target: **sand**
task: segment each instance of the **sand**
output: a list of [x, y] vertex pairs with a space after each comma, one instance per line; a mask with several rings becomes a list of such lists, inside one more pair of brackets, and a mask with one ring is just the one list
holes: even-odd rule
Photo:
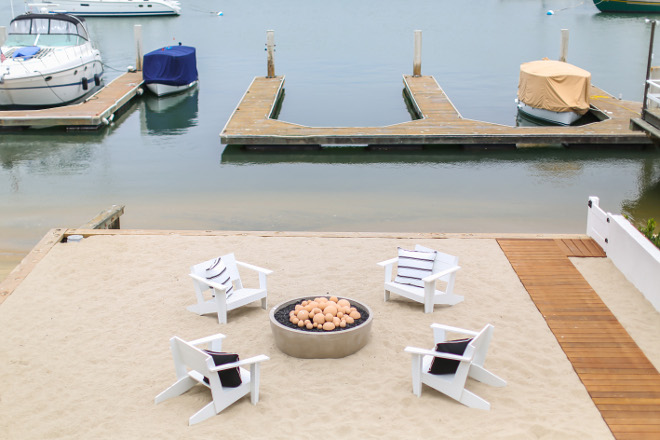
[[[605, 439], [613, 437], [574, 371], [494, 239], [429, 239], [286, 237], [261, 237], [249, 234], [228, 236], [94, 236], [77, 243], [57, 243], [0, 308], [0, 434], [7, 439], [111, 438], [134, 439], [343, 438], [560, 439]], [[359, 352], [342, 359], [308, 360], [289, 357], [277, 349], [270, 331], [268, 315], [257, 302], [229, 313], [229, 323], [221, 326], [213, 315], [199, 317], [184, 308], [194, 302], [192, 283], [187, 274], [190, 265], [232, 251], [237, 259], [274, 270], [269, 279], [269, 307], [296, 296], [328, 294], [350, 297], [370, 305], [374, 315], [371, 341]], [[227, 334], [223, 349], [237, 352], [244, 358], [265, 353], [271, 359], [262, 364], [260, 402], [254, 407], [247, 396], [213, 418], [189, 428], [187, 419], [210, 400], [210, 393], [202, 386], [155, 406], [153, 397], [176, 381], [168, 341], [172, 335], [193, 339], [217, 333]], [[509, 382], [505, 388], [491, 387], [469, 379], [468, 388], [491, 403], [491, 411], [471, 409], [425, 386], [420, 399], [411, 393], [410, 356], [402, 350], [408, 345], [431, 348], [433, 344], [430, 324], [436, 322], [476, 330], [491, 322], [496, 328], [485, 367]], [[417, 243], [459, 256], [462, 268], [457, 277], [456, 293], [466, 296], [464, 302], [452, 307], [436, 307], [433, 314], [424, 314], [422, 305], [394, 295], [390, 302], [383, 302], [383, 269], [375, 263], [395, 256], [397, 246], [410, 247]], [[660, 316], [632, 285], [605, 259], [588, 258], [575, 263], [631, 333], [657, 367], [660, 363], [660, 350], [648, 335], [660, 332]], [[257, 283], [248, 271], [243, 274], [245, 284]]]

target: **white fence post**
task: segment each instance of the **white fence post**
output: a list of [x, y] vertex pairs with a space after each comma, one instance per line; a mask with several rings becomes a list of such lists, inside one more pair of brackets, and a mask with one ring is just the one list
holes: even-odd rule
[[599, 206], [599, 198], [594, 196], [590, 196], [588, 202], [587, 231], [586, 230], [587, 235], [594, 239], [596, 243], [600, 245], [607, 253], [610, 217], [609, 214], [602, 210]]

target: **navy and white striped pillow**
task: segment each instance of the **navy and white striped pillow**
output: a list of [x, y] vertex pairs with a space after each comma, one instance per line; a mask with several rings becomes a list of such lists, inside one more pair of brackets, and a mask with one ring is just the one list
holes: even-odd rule
[[421, 279], [432, 274], [432, 271], [437, 252], [427, 252], [406, 250], [398, 247], [398, 267], [395, 282], [401, 284], [406, 284], [424, 288], [424, 283]]
[[210, 266], [206, 268], [205, 273], [207, 279], [220, 284], [227, 287], [226, 296], [229, 297], [233, 292], [233, 286], [230, 277], [229, 272], [226, 266], [219, 256], [212, 262]]

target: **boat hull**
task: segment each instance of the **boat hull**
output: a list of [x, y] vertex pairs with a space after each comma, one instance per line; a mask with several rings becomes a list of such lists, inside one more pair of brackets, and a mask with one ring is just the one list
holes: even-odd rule
[[521, 102], [518, 102], [518, 111], [533, 118], [558, 125], [570, 125], [579, 119], [582, 115], [572, 111], [564, 112], [557, 112], [533, 107]]
[[165, 96], [180, 93], [190, 89], [194, 87], [198, 84], [197, 80], [185, 85], [177, 86], [156, 83], [152, 83], [146, 84], [147, 89], [151, 92], [158, 96]]
[[37, 3], [26, 3], [26, 11], [36, 13], [40, 11], [44, 8], [51, 12], [56, 12], [69, 13], [80, 16], [127, 16], [180, 15], [180, 7], [178, 1], [153, 0], [126, 0], [122, 1], [102, 0], [88, 0], [84, 2], [68, 0], [54, 0]]
[[[77, 100], [90, 93], [101, 84], [103, 75], [103, 67], [100, 54], [97, 50], [92, 50], [82, 57], [78, 49], [78, 60], [67, 64], [58, 64], [48, 67], [48, 59], [38, 59], [25, 61], [15, 60], [7, 60], [2, 63], [0, 73], [0, 106], [14, 108], [39, 108], [65, 105]], [[72, 52], [76, 49], [65, 51], [55, 51], [51, 56], [55, 58], [64, 59], [68, 52]]]
[[600, 11], [605, 12], [632, 13], [660, 13], [660, 1], [655, 1], [651, 0], [643, 1], [619, 0], [594, 0], [594, 4]]

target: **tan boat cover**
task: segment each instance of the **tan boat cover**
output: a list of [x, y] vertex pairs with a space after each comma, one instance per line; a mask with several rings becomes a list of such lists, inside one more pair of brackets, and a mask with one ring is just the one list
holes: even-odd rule
[[583, 115], [589, 108], [589, 99], [591, 74], [587, 71], [565, 62], [544, 59], [542, 60], [523, 63], [520, 68], [520, 74], [518, 90], [518, 100], [530, 106], [557, 112], [573, 111]]

